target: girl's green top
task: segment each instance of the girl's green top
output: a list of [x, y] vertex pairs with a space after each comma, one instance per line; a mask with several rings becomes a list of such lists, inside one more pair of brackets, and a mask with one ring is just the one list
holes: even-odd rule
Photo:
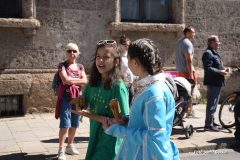
[[[123, 80], [119, 80], [114, 84], [112, 85], [111, 89], [107, 90], [108, 89], [104, 89], [103, 84], [102, 84], [97, 87], [91, 87], [88, 83], [84, 91], [83, 95], [87, 101], [90, 108], [90, 112], [95, 114], [113, 118], [113, 114], [110, 108], [109, 103], [111, 99], [115, 99], [116, 98], [119, 102], [122, 116], [123, 115], [129, 115], [129, 100], [128, 89], [126, 85]], [[105, 134], [105, 133], [102, 127], [102, 124], [94, 120], [90, 120], [90, 135], [88, 147], [87, 149], [86, 160], [111, 160], [115, 159], [116, 156], [120, 147], [122, 140], [123, 139], [113, 137], [109, 135]]]

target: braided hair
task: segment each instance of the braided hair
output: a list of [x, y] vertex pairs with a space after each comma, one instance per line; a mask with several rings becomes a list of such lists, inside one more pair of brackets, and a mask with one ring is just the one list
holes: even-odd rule
[[153, 75], [161, 71], [162, 69], [162, 65], [161, 58], [159, 54], [159, 51], [157, 47], [153, 42], [152, 40], [144, 38], [136, 40], [135, 41], [131, 43], [128, 49], [128, 54], [131, 60], [133, 58], [138, 58], [140, 62], [150, 75]]

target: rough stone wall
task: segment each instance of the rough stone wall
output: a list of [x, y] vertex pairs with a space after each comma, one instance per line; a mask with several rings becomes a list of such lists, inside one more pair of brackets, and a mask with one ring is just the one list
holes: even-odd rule
[[214, 34], [219, 35], [220, 40], [222, 44], [219, 50], [220, 55], [223, 59], [226, 66], [231, 66], [239, 64], [240, 60], [239, 48], [240, 44], [240, 14], [239, 10], [240, 2], [239, 0], [186, 0], [185, 19], [186, 25], [193, 25], [196, 29], [197, 33], [195, 42], [194, 42], [196, 50], [196, 61], [198, 66], [201, 66], [201, 58], [203, 50], [206, 48], [206, 41], [208, 36]]
[[[51, 87], [51, 83], [54, 71], [47, 70], [56, 68], [58, 63], [65, 60], [65, 54], [63, 51], [65, 45], [70, 42], [74, 42], [78, 44], [83, 55], [78, 60], [78, 62], [83, 63], [87, 70], [90, 66], [91, 60], [94, 53], [96, 42], [101, 39], [109, 39], [111, 34], [106, 30], [106, 26], [109, 22], [113, 21], [114, 5], [111, 0], [104, 0], [104, 2], [96, 0], [86, 0], [82, 1], [76, 0], [36, 0], [36, 18], [41, 22], [41, 27], [37, 30], [35, 35], [26, 35], [23, 29], [13, 28], [0, 28], [0, 44], [1, 50], [0, 67], [1, 71], [0, 84], [0, 91], [1, 95], [5, 95], [24, 94], [24, 107], [26, 112], [41, 111], [45, 111], [52, 110], [48, 108], [54, 108], [56, 100], [52, 93]], [[20, 93], [16, 93], [15, 89], [10, 90], [8, 89], [11, 85], [18, 89]], [[34, 72], [35, 68], [39, 70], [35, 74]], [[15, 77], [15, 81], [11, 81], [12, 77]], [[19, 78], [28, 76], [31, 78]], [[17, 74], [20, 70], [22, 74]], [[24, 85], [25, 81], [29, 85]]]
[[[36, 0], [36, 17], [40, 22], [41, 25], [34, 35], [25, 34], [24, 29], [14, 28], [0, 28], [0, 56], [1, 54], [0, 63], [0, 95], [24, 94], [24, 105], [26, 112], [44, 112], [54, 110], [56, 98], [51, 89], [51, 81], [57, 64], [65, 59], [65, 55], [63, 51], [65, 45], [69, 42], [74, 42], [78, 44], [82, 54], [77, 61], [83, 64], [88, 72], [92, 61], [92, 57], [95, 51], [95, 46], [96, 42], [102, 39], [113, 39], [118, 40], [118, 36], [106, 29], [110, 22], [114, 22], [116, 14], [115, 0]], [[201, 69], [201, 57], [206, 45], [206, 39], [211, 34], [215, 34], [219, 35], [222, 42], [222, 46], [219, 52], [223, 58], [226, 65], [229, 66], [240, 63], [240, 55], [238, 51], [240, 46], [240, 12], [237, 11], [240, 6], [240, 0], [185, 0], [184, 20], [186, 25], [192, 25], [196, 28], [197, 34], [194, 44], [195, 48], [195, 55], [194, 59], [196, 66], [200, 68], [200, 82], [203, 75]], [[166, 67], [174, 67], [175, 45], [177, 40], [181, 34], [174, 32], [169, 32], [123, 31], [118, 34], [125, 34], [133, 40], [138, 38], [147, 37], [153, 39], [158, 46], [160, 51], [163, 55], [163, 60]], [[224, 95], [239, 87], [239, 74], [235, 73], [231, 78], [231, 83], [226, 83], [232, 87], [227, 87], [229, 90], [224, 91]]]
[[106, 25], [111, 21], [113, 21], [113, 15], [114, 4], [109, 0], [104, 0], [104, 2], [96, 0], [86, 0], [82, 1], [76, 0], [64, 0], [60, 1], [50, 0], [43, 0], [45, 1], [38, 0], [36, 5], [37, 9], [37, 19], [39, 19], [42, 25], [38, 31], [36, 36], [34, 36], [35, 46], [37, 48], [41, 48], [45, 50], [50, 50], [50, 52], [52, 63], [48, 64], [47, 67], [50, 68], [56, 67], [56, 64], [65, 59], [65, 55], [63, 52], [63, 47], [69, 42], [74, 42], [78, 44], [83, 55], [79, 58], [79, 62], [83, 63], [87, 69], [90, 62], [91, 64], [91, 56], [94, 54], [95, 44], [98, 40], [110, 38], [109, 33], [106, 29]]

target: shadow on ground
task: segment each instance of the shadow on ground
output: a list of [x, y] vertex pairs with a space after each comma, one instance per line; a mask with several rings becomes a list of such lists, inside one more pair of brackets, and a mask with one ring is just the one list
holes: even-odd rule
[[56, 154], [52, 155], [46, 155], [42, 154], [36, 155], [29, 155], [26, 153], [14, 153], [12, 154], [0, 156], [0, 160], [57, 160], [57, 156]]
[[228, 138], [224, 137], [226, 138], [220, 138], [214, 139], [210, 141], [207, 142], [212, 143], [218, 144], [217, 145], [216, 149], [225, 148], [232, 148], [239, 152], [240, 150], [239, 146], [240, 148], [239, 142], [236, 141], [234, 137], [226, 137]]
[[219, 143], [229, 143], [234, 144], [236, 141], [234, 137], [224, 137], [222, 138], [218, 138], [208, 141], [210, 143], [214, 143], [218, 144]]
[[240, 142], [238, 142], [237, 146], [233, 148], [233, 150], [240, 153]]
[[[75, 137], [74, 142], [75, 140], [75, 143], [81, 142], [84, 143], [88, 143], [89, 139], [89, 137]], [[42, 140], [41, 142], [46, 143], [59, 143], [59, 139], [57, 138], [53, 139]]]
[[[194, 130], [195, 132], [209, 132], [209, 131], [206, 131], [203, 125], [203, 127], [194, 127]], [[223, 132], [223, 133], [232, 133], [233, 131], [231, 129], [225, 129], [220, 127], [219, 128], [220, 129], [220, 132]], [[210, 132], [212, 132], [210, 131]]]

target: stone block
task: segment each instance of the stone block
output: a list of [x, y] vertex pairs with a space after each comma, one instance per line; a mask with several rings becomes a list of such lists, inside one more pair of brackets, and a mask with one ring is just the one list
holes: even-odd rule
[[48, 27], [45, 29], [52, 29], [50, 28], [57, 29], [62, 29], [63, 27], [63, 21], [64, 11], [60, 9], [54, 8], [48, 9], [50, 8], [37, 8], [36, 13], [37, 11], [36, 15], [37, 13], [37, 18], [40, 22], [43, 27]]
[[81, 10], [88, 10], [93, 11], [91, 10], [96, 10], [96, 1], [98, 0], [83, 0], [85, 1], [74, 0], [68, 1], [64, 0], [66, 1], [62, 1], [59, 3], [52, 3], [51, 6], [53, 8], [69, 9], [72, 10], [72, 9]]
[[32, 81], [31, 82], [32, 78], [30, 74], [0, 74], [0, 95], [21, 95], [28, 94], [30, 90]]

